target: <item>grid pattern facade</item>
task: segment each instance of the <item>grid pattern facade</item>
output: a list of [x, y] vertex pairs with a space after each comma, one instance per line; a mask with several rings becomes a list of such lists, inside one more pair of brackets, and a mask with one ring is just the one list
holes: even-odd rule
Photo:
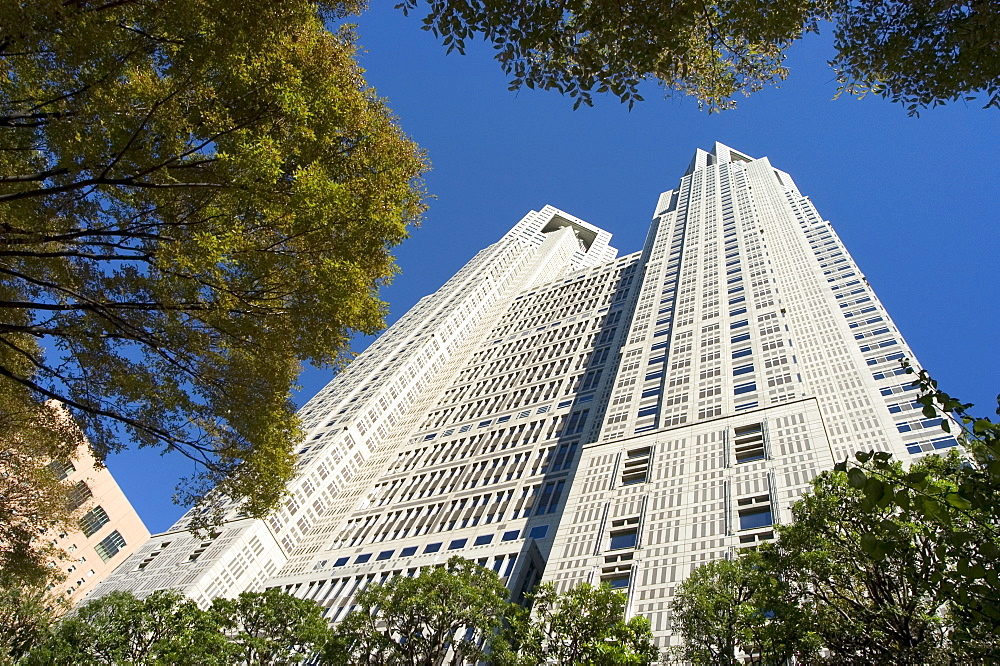
[[542, 579], [564, 588], [580, 582], [606, 582], [629, 593], [629, 612], [649, 615], [660, 644], [669, 644], [668, 599], [693, 566], [774, 537], [774, 525], [790, 518], [789, 507], [817, 473], [860, 449], [887, 450], [902, 458], [955, 444], [923, 421], [898, 362], [912, 353], [836, 235], [785, 172], [717, 143], [711, 151], [699, 150], [677, 188], [661, 194], [643, 250], [618, 258], [607, 232], [549, 206], [527, 215], [497, 243], [483, 250], [438, 291], [422, 300], [301, 409], [308, 436], [300, 448], [299, 471], [285, 506], [267, 521], [248, 520], [230, 506], [228, 521], [204, 541], [184, 531], [191, 515], [149, 542], [117, 571], [101, 590], [179, 588], [201, 601], [263, 586], [280, 587], [321, 603], [332, 621], [343, 617], [361, 587], [460, 555], [497, 571], [517, 599]]

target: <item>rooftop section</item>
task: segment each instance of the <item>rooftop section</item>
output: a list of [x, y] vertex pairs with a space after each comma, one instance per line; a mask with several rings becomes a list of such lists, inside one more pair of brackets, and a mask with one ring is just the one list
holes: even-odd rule
[[551, 219], [542, 229], [542, 233], [549, 233], [567, 227], [571, 227], [577, 237], [583, 245], [585, 251], [590, 249], [597, 237], [597, 233], [593, 230], [589, 229], [574, 221], [565, 218], [559, 215], [555, 215]]

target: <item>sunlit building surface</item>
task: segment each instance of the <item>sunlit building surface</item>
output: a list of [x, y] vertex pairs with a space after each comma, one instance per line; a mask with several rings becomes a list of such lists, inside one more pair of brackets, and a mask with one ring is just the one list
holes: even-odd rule
[[662, 646], [669, 641], [669, 601], [674, 587], [697, 564], [773, 538], [775, 524], [790, 520], [790, 506], [815, 475], [858, 450], [888, 451], [902, 458], [956, 444], [921, 416], [898, 360], [913, 355], [831, 227], [783, 171], [717, 143], [710, 152], [699, 150], [676, 189], [660, 194], [643, 250], [619, 258], [607, 232], [550, 206], [528, 214], [497, 242], [479, 253], [439, 290], [423, 299], [300, 410], [308, 434], [299, 451], [299, 472], [285, 506], [267, 521], [247, 519], [233, 505], [226, 523], [202, 539], [186, 532], [190, 514], [143, 546], [97, 591], [177, 588], [201, 601], [263, 587], [281, 587], [322, 604], [331, 620], [343, 619], [360, 587], [459, 555], [497, 571], [517, 599], [542, 580], [564, 589], [581, 582], [606, 582], [629, 593], [628, 613], [648, 616]]
[[66, 557], [51, 564], [65, 575], [65, 581], [53, 585], [52, 594], [73, 605], [83, 599], [120, 564], [148, 540], [150, 534], [107, 468], [95, 466], [95, 461], [87, 445], [82, 445], [71, 460], [54, 461], [48, 465], [52, 472], [69, 487], [68, 497], [69, 505], [79, 517], [75, 528], [55, 535], [47, 529], [40, 538], [53, 538]]

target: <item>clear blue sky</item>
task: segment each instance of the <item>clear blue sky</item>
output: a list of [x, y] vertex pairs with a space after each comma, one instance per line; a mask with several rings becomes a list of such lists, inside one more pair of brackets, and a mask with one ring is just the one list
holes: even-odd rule
[[[397, 251], [401, 274], [382, 294], [390, 305], [390, 324], [423, 296], [437, 288], [480, 249], [495, 241], [528, 211], [549, 203], [614, 233], [612, 244], [625, 254], [640, 248], [659, 192], [675, 187], [695, 149], [720, 141], [755, 157], [768, 156], [775, 167], [788, 172], [825, 218], [831, 221], [922, 363], [940, 380], [942, 387], [992, 415], [1000, 385], [1000, 355], [995, 324], [1000, 307], [996, 235], [1000, 113], [958, 103], [907, 118], [903, 108], [880, 99], [832, 98], [837, 88], [826, 62], [831, 54], [827, 36], [812, 36], [792, 49], [788, 62], [792, 75], [779, 89], [771, 88], [740, 102], [737, 110], [709, 116], [687, 98], [666, 99], [652, 84], [643, 93], [647, 101], [629, 110], [612, 98], [597, 99], [595, 108], [572, 111], [571, 99], [529, 90], [512, 93], [489, 48], [478, 43], [466, 57], [445, 53], [415, 17], [406, 18], [385, 2], [356, 20], [368, 80], [389, 102], [404, 130], [427, 151], [433, 167], [425, 182], [434, 199], [423, 223]], [[108, 465], [152, 532], [163, 531], [185, 510], [170, 503], [178, 478], [193, 471], [185, 460], [148, 451], [119, 454]], [[309, 369], [303, 376], [299, 405], [329, 380], [331, 373]]]

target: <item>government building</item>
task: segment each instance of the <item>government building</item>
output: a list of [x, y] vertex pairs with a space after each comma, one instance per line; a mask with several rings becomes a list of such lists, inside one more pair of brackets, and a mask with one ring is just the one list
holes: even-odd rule
[[330, 621], [343, 619], [363, 586], [461, 556], [498, 572], [517, 600], [540, 582], [553, 582], [561, 592], [581, 582], [606, 583], [628, 594], [628, 613], [647, 616], [662, 648], [670, 641], [669, 603], [674, 588], [696, 566], [774, 538], [774, 525], [790, 520], [790, 507], [818, 473], [861, 450], [888, 451], [901, 460], [956, 444], [923, 416], [899, 360], [917, 361], [835, 232], [783, 170], [718, 143], [709, 151], [698, 150], [676, 188], [659, 195], [643, 249], [620, 257], [607, 231], [550, 206], [529, 213], [498, 241], [481, 251], [437, 291], [420, 301], [301, 409], [306, 435], [287, 503], [268, 520], [247, 519], [232, 505], [223, 524], [202, 540], [186, 531], [191, 513], [135, 551], [96, 591], [178, 589], [202, 603], [250, 589], [279, 587], [322, 604]]

